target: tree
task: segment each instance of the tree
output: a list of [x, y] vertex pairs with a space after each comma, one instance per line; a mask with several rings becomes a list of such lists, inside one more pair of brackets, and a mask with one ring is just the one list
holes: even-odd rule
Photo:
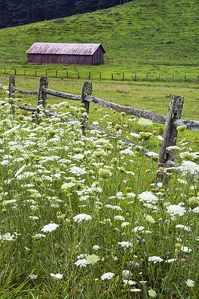
[[19, 25], [48, 19], [65, 17], [77, 13], [82, 13], [95, 10], [99, 8], [105, 8], [119, 4], [129, 2], [129, 0], [44, 0], [0, 0], [0, 28], [11, 26]]

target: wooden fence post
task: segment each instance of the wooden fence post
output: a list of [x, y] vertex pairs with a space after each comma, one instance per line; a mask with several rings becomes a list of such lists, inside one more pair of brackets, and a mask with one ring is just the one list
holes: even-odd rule
[[15, 88], [14, 90], [15, 84], [15, 76], [10, 76], [9, 79], [9, 98], [15, 98]]
[[41, 77], [40, 80], [39, 88], [38, 99], [38, 106], [41, 105], [45, 108], [46, 107], [46, 103], [47, 95], [43, 90], [43, 88], [48, 88], [48, 77]]
[[84, 82], [82, 89], [82, 95], [81, 102], [83, 105], [86, 111], [86, 112], [83, 117], [81, 123], [82, 131], [85, 136], [86, 126], [86, 122], [88, 117], [90, 105], [90, 102], [86, 101], [86, 96], [91, 96], [92, 94], [92, 83], [86, 82]]
[[[182, 110], [183, 108], [184, 98], [180, 96], [173, 96], [170, 104], [167, 119], [165, 125], [164, 137], [161, 148], [159, 156], [159, 167], [166, 167], [167, 163], [174, 160], [174, 157], [171, 151], [168, 151], [167, 148], [171, 146], [175, 146], [176, 145], [178, 130], [177, 132], [177, 127], [173, 124], [176, 120], [181, 118]], [[160, 174], [160, 171], [157, 176], [159, 180], [167, 180], [166, 176], [164, 174]]]

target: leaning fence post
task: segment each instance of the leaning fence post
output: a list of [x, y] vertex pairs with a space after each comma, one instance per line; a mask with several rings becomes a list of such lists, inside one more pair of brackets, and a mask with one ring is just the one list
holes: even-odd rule
[[46, 106], [46, 103], [47, 95], [43, 90], [44, 88], [48, 88], [48, 77], [41, 77], [40, 80], [39, 88], [38, 99], [38, 106], [41, 105], [44, 107]]
[[10, 76], [9, 79], [9, 98], [15, 98], [15, 76]]
[[[170, 104], [167, 119], [165, 125], [164, 137], [163, 140], [159, 156], [159, 167], [166, 167], [167, 163], [174, 160], [174, 157], [171, 151], [168, 151], [167, 148], [171, 146], [175, 146], [176, 145], [178, 130], [177, 132], [177, 127], [173, 124], [176, 120], [181, 118], [182, 110], [183, 108], [184, 98], [180, 96], [173, 96]], [[157, 174], [158, 179], [163, 180], [167, 180], [167, 179], [164, 174], [160, 174], [160, 172], [158, 172], [158, 176]]]
[[92, 95], [92, 83], [86, 82], [84, 82], [82, 89], [82, 93], [81, 102], [85, 109], [86, 110], [84, 115], [83, 116], [81, 123], [82, 131], [85, 136], [86, 126], [86, 122], [88, 117], [90, 105], [90, 102], [86, 101], [86, 97]]

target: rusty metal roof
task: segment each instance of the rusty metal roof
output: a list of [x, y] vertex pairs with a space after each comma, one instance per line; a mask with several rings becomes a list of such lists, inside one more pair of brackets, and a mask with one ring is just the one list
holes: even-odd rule
[[28, 54], [53, 54], [82, 55], [93, 55], [96, 50], [97, 50], [100, 46], [105, 54], [105, 51], [101, 44], [97, 44], [81, 43], [82, 44], [74, 43], [50, 43], [36, 42], [25, 52]]

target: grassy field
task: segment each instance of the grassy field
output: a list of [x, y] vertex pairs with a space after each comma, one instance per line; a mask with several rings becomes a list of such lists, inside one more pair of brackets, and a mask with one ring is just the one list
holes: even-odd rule
[[[99, 78], [100, 71], [103, 78], [110, 79], [113, 72], [116, 79], [121, 78], [124, 71], [126, 79], [133, 79], [136, 73], [139, 81], [147, 78], [151, 80], [173, 80], [173, 78], [181, 81], [185, 80], [185, 74], [189, 80], [195, 80], [199, 74], [199, 57], [198, 59], [199, 41], [198, 33], [199, 27], [198, 16], [199, 6], [198, 2], [194, 0], [183, 0], [179, 1], [175, 0], [162, 1], [142, 0], [136, 0], [121, 6], [82, 15], [78, 15], [66, 18], [42, 22], [14, 28], [8, 28], [0, 30], [0, 40], [3, 41], [0, 45], [0, 55], [1, 61], [0, 68], [16, 68], [18, 73], [22, 72], [26, 69], [27, 75], [36, 70], [42, 74], [48, 69], [50, 75], [55, 75], [56, 69], [60, 75], [66, 76], [66, 70], [73, 76], [77, 76], [77, 69], [82, 77], [86, 77], [90, 71], [95, 78]], [[102, 43], [106, 50], [106, 64], [99, 66], [70, 66], [66, 65], [30, 66], [26, 65], [26, 57], [25, 52], [34, 41], [53, 42], [96, 42]]]
[[[1, 145], [0, 170], [1, 174], [0, 197], [0, 222], [1, 226], [0, 235], [1, 250], [0, 255], [0, 298], [76, 298], [80, 299], [87, 298], [111, 299], [116, 298], [166, 298], [197, 299], [199, 290], [198, 262], [198, 237], [199, 187], [198, 182], [199, 168], [197, 163], [199, 156], [186, 141], [185, 131], [181, 132], [178, 141], [179, 161], [183, 166], [181, 175], [175, 171], [169, 174], [171, 183], [166, 187], [156, 180], [157, 161], [142, 156], [138, 150], [100, 134], [97, 130], [89, 131], [87, 137], [83, 136], [79, 124], [72, 122], [62, 122], [57, 118], [48, 118], [41, 114], [39, 116], [40, 124], [33, 123], [31, 115], [14, 112], [13, 101], [8, 100], [7, 104], [0, 107], [0, 141]], [[139, 135], [138, 141], [144, 146], [158, 150], [160, 144], [158, 128], [141, 124], [133, 119], [122, 114], [110, 115], [111, 122], [106, 114], [102, 113], [102, 123], [116, 132], [130, 128], [130, 133]], [[72, 117], [81, 117], [84, 112], [82, 108], [73, 107], [66, 104], [56, 105], [54, 100], [50, 106], [65, 118]], [[118, 87], [119, 92], [110, 84], [105, 87], [96, 82], [94, 92], [117, 97], [118, 102], [121, 98], [121, 92], [126, 90], [123, 83]], [[52, 87], [64, 88], [75, 92], [79, 90], [81, 83], [62, 81], [52, 81]], [[136, 90], [138, 100], [138, 92], [146, 88], [145, 96], [149, 94], [149, 90], [158, 88], [154, 83], [144, 86], [140, 84], [129, 84], [129, 91]], [[36, 80], [30, 80], [17, 81], [20, 87], [37, 88]], [[162, 95], [173, 89], [182, 91], [182, 86], [168, 86], [163, 88]], [[100, 120], [100, 109], [95, 112], [94, 120]], [[1, 92], [0, 99], [4, 100], [5, 95]], [[154, 112], [161, 108], [153, 106]], [[190, 89], [184, 85], [184, 91]], [[149, 139], [144, 138], [147, 132]], [[34, 102], [30, 97], [29, 102]]]
[[[171, 82], [166, 83], [156, 82], [129, 82], [97, 81], [93, 81], [93, 95], [120, 104], [140, 109], [158, 113], [166, 116], [172, 95], [179, 95], [184, 97], [184, 103], [182, 119], [194, 120], [198, 120], [199, 116], [199, 107], [198, 84], [183, 82], [185, 83]], [[108, 122], [115, 124], [125, 123], [126, 117], [121, 118], [120, 113], [115, 113], [109, 109], [105, 109], [101, 107], [92, 104], [89, 116], [89, 122], [97, 121], [100, 122], [100, 126], [103, 128], [107, 127]], [[54, 79], [49, 79], [49, 88], [76, 94], [80, 95], [84, 80], [74, 80], [70, 79], [66, 80]], [[39, 79], [36, 78], [16, 77], [16, 86], [26, 91], [37, 90], [39, 83]], [[188, 140], [193, 148], [197, 150], [199, 143], [198, 132], [185, 131], [183, 134]], [[37, 96], [23, 96], [19, 94], [15, 94], [22, 102], [35, 107], [37, 104]], [[127, 120], [128, 126], [124, 133], [129, 137], [129, 133], [133, 130], [139, 131], [145, 129], [142, 127], [137, 126], [137, 122], [131, 122], [131, 125]], [[48, 96], [47, 106], [51, 109], [51, 105], [62, 101], [62, 100], [54, 97]], [[164, 125], [153, 124], [152, 128], [157, 135], [163, 133]], [[7, 85], [8, 83], [8, 78], [5, 76], [0, 77], [0, 83]], [[149, 148], [153, 148], [155, 144], [151, 144], [149, 139], [148, 144]], [[72, 102], [72, 105], [79, 107], [79, 103]], [[160, 142], [157, 147], [157, 151], [159, 151]]]
[[[199, 165], [199, 132], [178, 131], [177, 148], [173, 149], [176, 161], [181, 167], [165, 170], [169, 179], [168, 186], [157, 180], [158, 159], [164, 126], [150, 123], [91, 104], [88, 122], [105, 129], [118, 137], [123, 136], [140, 145], [135, 148], [102, 134], [97, 130], [91, 130], [84, 136], [79, 122], [60, 122], [59, 118], [49, 118], [41, 113], [32, 115], [15, 107], [15, 101], [8, 99], [5, 89], [0, 92], [0, 129], [0, 267], [0, 299], [35, 299], [109, 299], [122, 298], [151, 299], [198, 299], [199, 289], [198, 261]], [[199, 44], [199, 3], [195, 0], [159, 0], [136, 0], [122, 6], [87, 14], [0, 30], [0, 84], [8, 85], [8, 77], [2, 73], [13, 73], [13, 69], [17, 69], [16, 86], [25, 91], [38, 91], [39, 79], [33, 76], [46, 75], [63, 79], [49, 78], [49, 88], [80, 95], [84, 80], [91, 71], [93, 86], [93, 95], [117, 103], [166, 115], [172, 94], [185, 97], [182, 119], [199, 120], [199, 97], [198, 90], [199, 60], [198, 56]], [[85, 66], [41, 65], [27, 66], [25, 52], [34, 41], [71, 42], [101, 42], [107, 50], [106, 64], [99, 66]], [[71, 118], [81, 119], [85, 112], [78, 102], [60, 100], [49, 96], [46, 106], [66, 119]], [[16, 101], [35, 107], [37, 106], [37, 96], [23, 96], [16, 93]], [[148, 157], [141, 154], [141, 147], [150, 149]], [[99, 80], [99, 72], [107, 80]], [[124, 72], [128, 81], [121, 81]], [[112, 72], [116, 81], [110, 80]]]

